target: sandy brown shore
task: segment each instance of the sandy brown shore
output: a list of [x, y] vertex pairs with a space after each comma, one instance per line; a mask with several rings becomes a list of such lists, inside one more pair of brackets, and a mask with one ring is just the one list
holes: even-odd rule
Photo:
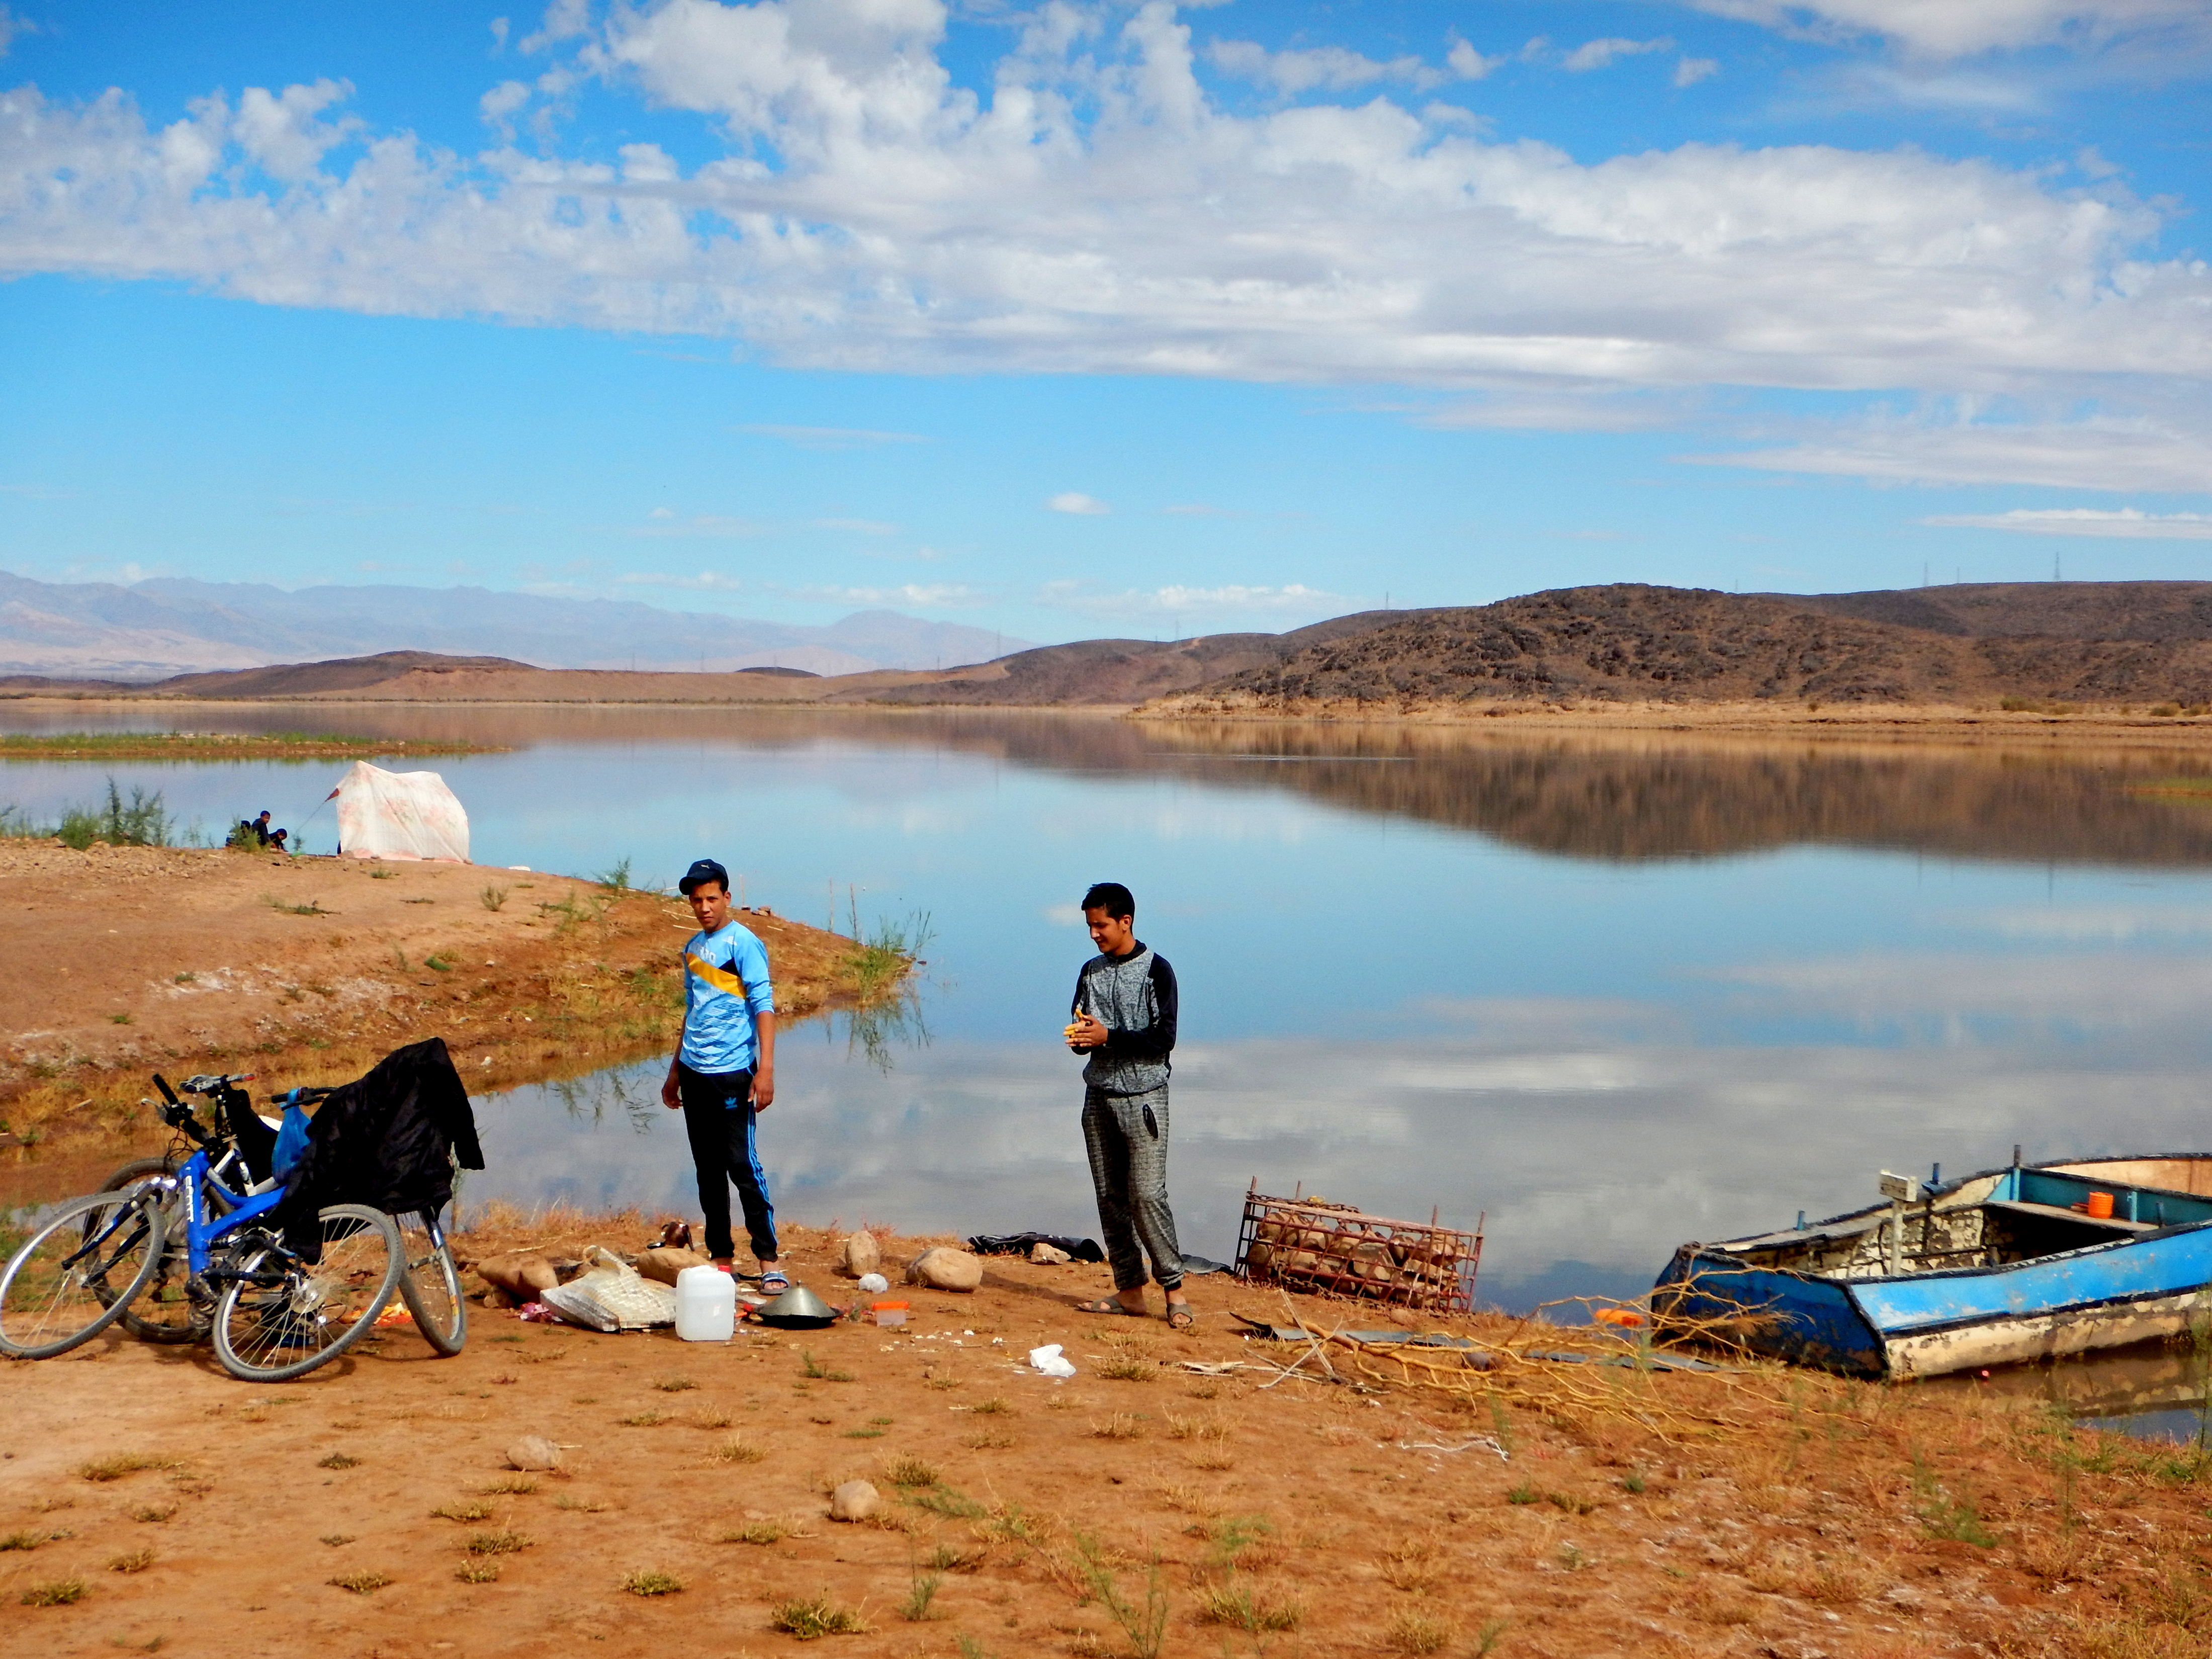
[[[817, 1598], [866, 1625], [823, 1650], [856, 1656], [1214, 1655], [1786, 1656], [1790, 1659], [2050, 1655], [2071, 1659], [2201, 1654], [2211, 1620], [2202, 1457], [2087, 1431], [1975, 1388], [1895, 1388], [1765, 1370], [1711, 1377], [1528, 1364], [1433, 1388], [1407, 1382], [1389, 1363], [1334, 1349], [1337, 1379], [1276, 1380], [1294, 1352], [1233, 1334], [1229, 1310], [1283, 1319], [1283, 1297], [1218, 1277], [1193, 1280], [1198, 1329], [1077, 1314], [1072, 1304], [1109, 1288], [1103, 1271], [998, 1259], [973, 1296], [909, 1291], [910, 1325], [741, 1334], [726, 1346], [535, 1326], [477, 1305], [465, 1353], [445, 1361], [404, 1328], [294, 1385], [249, 1388], [225, 1376], [205, 1349], [153, 1348], [112, 1335], [58, 1360], [0, 1366], [0, 1650], [88, 1657], [123, 1650], [378, 1656], [777, 1655], [798, 1645], [774, 1621]], [[520, 1243], [637, 1245], [652, 1218], [504, 1214], [460, 1240], [465, 1254]], [[787, 1243], [799, 1279], [842, 1302], [826, 1231], [793, 1229]], [[824, 1494], [849, 1477], [872, 1480], [887, 1500], [878, 1524], [830, 1522]], [[1446, 1322], [1510, 1348], [1592, 1341], [1492, 1316]], [[517, 1477], [502, 1449], [527, 1432], [568, 1447], [560, 1473]], [[1317, 1329], [1377, 1323], [1377, 1310], [1297, 1297], [1288, 1310]], [[1054, 1384], [1021, 1362], [1042, 1343], [1062, 1343], [1080, 1375]], [[1141, 1638], [1149, 1594], [1159, 1620], [1156, 1650]]]
[[[160, 1131], [139, 1102], [151, 1092], [149, 1073], [258, 1072], [261, 1089], [349, 1080], [396, 1046], [431, 1035], [444, 1036], [473, 1092], [574, 1072], [666, 1046], [680, 1022], [683, 996], [676, 951], [696, 924], [680, 900], [566, 877], [483, 866], [98, 845], [78, 852], [51, 841], [0, 840], [0, 900], [11, 970], [0, 977], [0, 1120], [20, 1145], [0, 1150], [0, 1204], [84, 1188], [119, 1145]], [[769, 945], [782, 1010], [799, 1018], [853, 996], [852, 940], [754, 908], [741, 916]]]

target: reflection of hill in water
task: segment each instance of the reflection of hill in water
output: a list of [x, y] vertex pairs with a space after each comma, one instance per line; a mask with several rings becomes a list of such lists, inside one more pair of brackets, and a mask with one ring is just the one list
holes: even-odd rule
[[[2009, 860], [2160, 865], [2212, 863], [2212, 806], [2134, 793], [2129, 787], [2172, 773], [2172, 763], [2137, 757], [2057, 758], [2041, 754], [1899, 752], [1578, 739], [1570, 737], [1436, 744], [1427, 732], [1376, 732], [1352, 755], [1326, 737], [1261, 728], [1245, 732], [1246, 769], [1273, 774], [1266, 781], [1349, 807], [1480, 830], [1534, 850], [1610, 860], [1706, 857], [1801, 843], [1849, 845]], [[1250, 738], [1278, 738], [1255, 752]]]
[[[1707, 857], [1804, 843], [1881, 848], [1966, 858], [2130, 865], [2212, 865], [2212, 805], [2131, 792], [2130, 787], [2177, 771], [2172, 757], [2140, 752], [2084, 753], [1705, 739], [1671, 733], [1501, 733], [1436, 726], [1196, 721], [1167, 722], [994, 711], [833, 711], [677, 708], [669, 707], [420, 706], [317, 709], [318, 722], [339, 730], [531, 747], [549, 744], [717, 744], [849, 753], [853, 747], [955, 751], [1060, 773], [1183, 776], [1213, 787], [1297, 793], [1343, 808], [1474, 830], [1536, 850], [1607, 860]], [[295, 711], [273, 711], [272, 728], [298, 723]]]

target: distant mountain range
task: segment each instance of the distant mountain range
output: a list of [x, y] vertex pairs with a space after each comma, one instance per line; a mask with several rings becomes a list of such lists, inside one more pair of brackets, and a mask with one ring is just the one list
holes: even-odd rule
[[[1627, 584], [1553, 590], [1480, 606], [1357, 613], [1282, 634], [1224, 634], [1170, 642], [1101, 639], [988, 653], [988, 635], [871, 612], [823, 629], [775, 629], [823, 642], [775, 651], [793, 667], [804, 651], [873, 653], [866, 669], [829, 675], [700, 671], [696, 660], [640, 653], [640, 672], [620, 658], [617, 620], [639, 611], [662, 629], [769, 629], [767, 624], [462, 590], [441, 597], [450, 610], [469, 599], [521, 613], [503, 622], [386, 623], [380, 635], [424, 643], [332, 660], [301, 648], [291, 663], [124, 684], [121, 672], [0, 676], [0, 692], [203, 697], [569, 702], [670, 702], [1129, 708], [1189, 714], [1395, 713], [1516, 703], [1791, 702], [1972, 705], [2021, 697], [2042, 703], [2212, 707], [2212, 581], [1972, 584], [1827, 595], [1749, 594]], [[527, 606], [569, 606], [595, 624], [589, 642], [540, 632], [538, 647], [477, 647], [501, 625], [525, 631], [539, 614]], [[166, 591], [276, 592], [151, 584], [106, 592], [167, 605]], [[280, 597], [310, 608], [319, 595], [420, 594], [422, 590], [328, 588]], [[943, 643], [945, 667], [878, 667], [902, 650], [908, 660]], [[703, 650], [710, 670], [751, 665]], [[563, 656], [599, 665], [588, 671], [556, 666]], [[541, 627], [568, 623], [572, 613], [554, 609]], [[109, 627], [133, 626], [140, 613], [125, 611]]]
[[270, 585], [155, 579], [132, 584], [50, 584], [0, 571], [0, 674], [144, 682], [185, 673], [404, 651], [507, 658], [546, 668], [724, 671], [769, 665], [833, 676], [883, 669], [928, 670], [987, 660], [1031, 642], [960, 624], [926, 622], [890, 611], [861, 611], [821, 628], [665, 610], [637, 603], [574, 599], [467, 587], [437, 589], [397, 586], [319, 586], [288, 591]]

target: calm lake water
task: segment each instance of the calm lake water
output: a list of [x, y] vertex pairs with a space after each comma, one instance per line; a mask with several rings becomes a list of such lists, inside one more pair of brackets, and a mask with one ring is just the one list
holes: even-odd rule
[[[840, 1018], [793, 1029], [763, 1143], [781, 1208], [793, 1218], [956, 1231], [1096, 1231], [1079, 1133], [1077, 1066], [1056, 1038], [1087, 943], [1073, 904], [1091, 879], [1123, 879], [1139, 897], [1139, 934], [1173, 961], [1183, 986], [1170, 1186], [1187, 1249], [1228, 1258], [1248, 1182], [1486, 1230], [1482, 1294], [1513, 1309], [1564, 1294], [1641, 1291], [1680, 1240], [1720, 1237], [1870, 1202], [1878, 1173], [2103, 1152], [2212, 1150], [2212, 805], [2142, 787], [2199, 767], [2141, 755], [2075, 757], [1358, 728], [1160, 726], [1052, 716], [656, 709], [0, 707], [0, 728], [321, 729], [507, 743], [512, 752], [398, 765], [441, 771], [469, 809], [478, 861], [591, 874], [629, 858], [636, 880], [663, 884], [702, 854], [742, 873], [748, 899], [808, 921], [928, 918], [926, 978], [903, 1017], [859, 1032]], [[690, 1210], [684, 1143], [655, 1100], [661, 1060], [478, 1101], [490, 1166], [465, 1195]], [[215, 829], [265, 805], [327, 853], [336, 764], [177, 765], [0, 765], [0, 799], [49, 815], [118, 784], [162, 789], [171, 809]]]

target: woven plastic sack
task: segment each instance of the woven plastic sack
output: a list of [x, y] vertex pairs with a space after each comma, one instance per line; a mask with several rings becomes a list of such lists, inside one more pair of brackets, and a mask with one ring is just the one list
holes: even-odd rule
[[583, 1253], [588, 1270], [568, 1284], [539, 1292], [540, 1299], [571, 1323], [604, 1333], [673, 1324], [677, 1300], [672, 1288], [647, 1279], [603, 1248], [593, 1244]]

